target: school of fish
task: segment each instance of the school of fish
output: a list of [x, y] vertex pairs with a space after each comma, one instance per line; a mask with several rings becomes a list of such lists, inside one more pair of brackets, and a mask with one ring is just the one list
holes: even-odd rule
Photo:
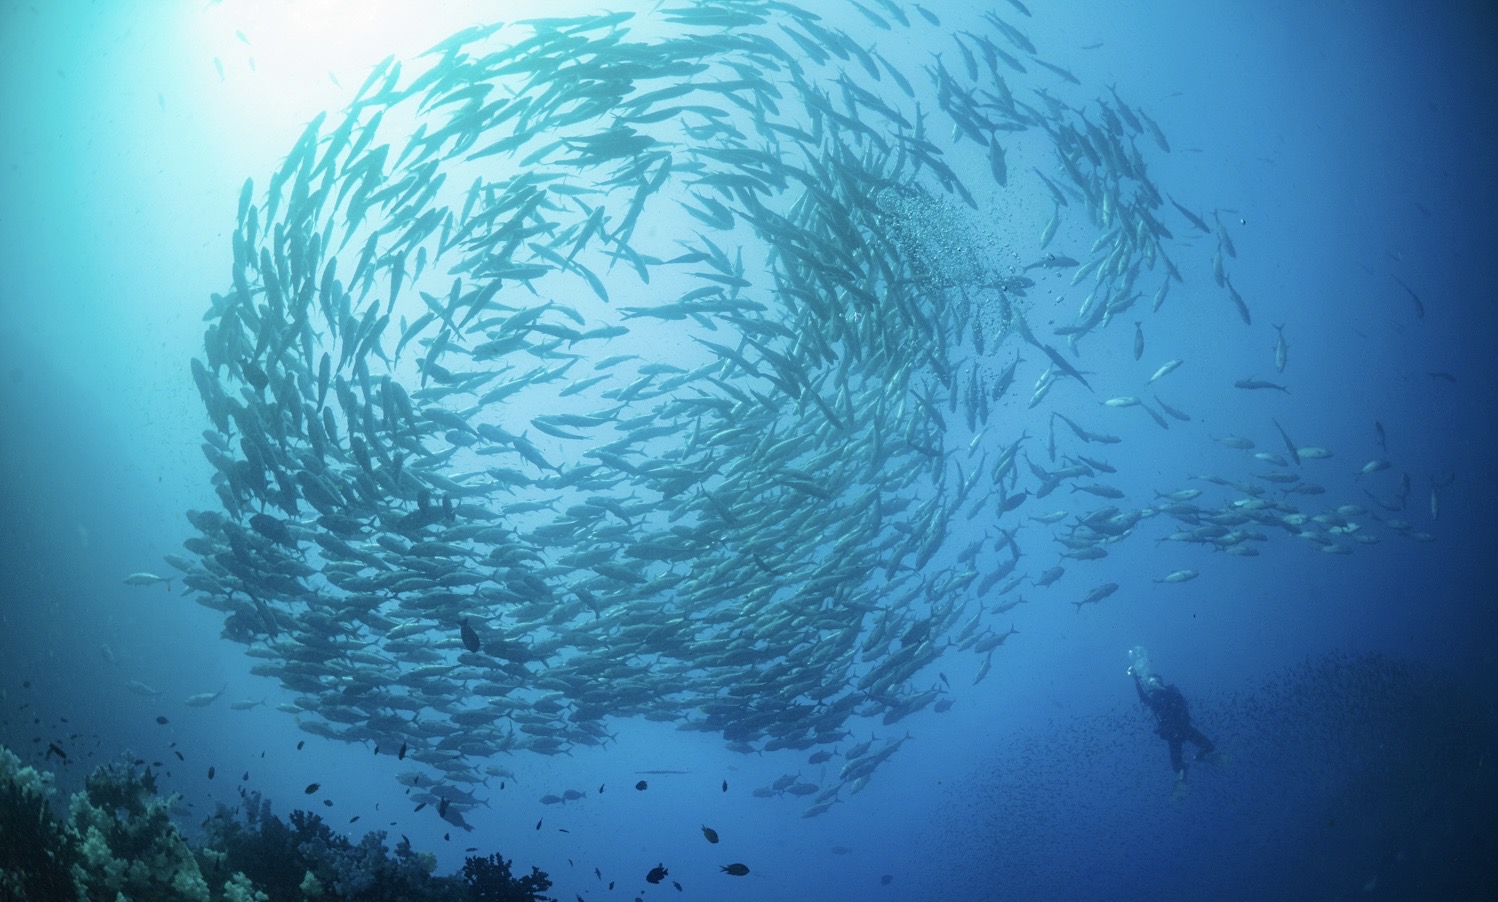
[[[413, 766], [401, 779], [457, 826], [511, 753], [559, 754], [612, 742], [611, 723], [639, 717], [715, 734], [737, 752], [810, 751], [823, 782], [788, 776], [755, 794], [806, 796], [812, 817], [858, 791], [906, 740], [886, 728], [955, 696], [935, 663], [959, 652], [980, 657], [975, 684], [1008, 638], [1021, 584], [1054, 598], [1067, 568], [1096, 569], [1118, 543], [1138, 535], [1253, 556], [1272, 533], [1291, 534], [1332, 555], [1377, 540], [1364, 507], [1297, 508], [1324, 491], [1301, 464], [1331, 455], [1279, 431], [1283, 453], [1220, 435], [1255, 471], [1133, 500], [1105, 479], [1116, 470], [1089, 448], [1119, 443], [1098, 421], [1140, 407], [1160, 429], [1192, 419], [1151, 392], [1189, 359], [1164, 362], [1147, 382], [1087, 369], [1081, 343], [1111, 337], [1144, 356], [1144, 318], [1160, 312], [1178, 270], [1171, 225], [1211, 240], [1213, 278], [1246, 326], [1252, 315], [1225, 267], [1237, 252], [1227, 229], [1156, 189], [1146, 159], [1170, 149], [1161, 127], [1114, 92], [1085, 99], [1072, 72], [1042, 60], [1024, 30], [990, 10], [959, 32], [919, 4], [703, 0], [654, 10], [468, 27], [414, 60], [381, 62], [342, 113], [314, 119], [263, 190], [244, 184], [225, 293], [211, 297], [202, 355], [190, 370], [211, 423], [203, 442], [220, 508], [187, 514], [197, 533], [170, 562], [195, 600], [225, 614], [224, 633], [296, 699], [283, 705], [307, 732], [396, 754]], [[1405, 511], [1411, 477], [1391, 491], [1376, 459], [1356, 474], [1393, 532], [1428, 540]], [[991, 205], [1023, 196], [1052, 211], [1036, 234], [1008, 234], [992, 224]], [[1080, 299], [1075, 318], [1051, 330], [1030, 317], [1037, 289]], [[1081, 613], [1121, 590], [1101, 573], [1063, 598]], [[1004, 419], [1047, 403], [1048, 443]], [[918, 42], [951, 49], [899, 66], [880, 52]], [[1288, 345], [1279, 326], [1269, 364], [1286, 371]], [[1178, 568], [1153, 582], [1185, 583], [1198, 571]], [[1286, 388], [1249, 377], [1244, 390]]]

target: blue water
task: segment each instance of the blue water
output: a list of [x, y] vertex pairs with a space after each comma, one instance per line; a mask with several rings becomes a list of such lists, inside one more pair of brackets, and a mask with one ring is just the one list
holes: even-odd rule
[[[518, 777], [468, 817], [478, 829], [464, 835], [405, 803], [392, 757], [310, 736], [273, 706], [292, 695], [252, 675], [242, 647], [219, 638], [223, 616], [169, 591], [121, 585], [125, 573], [156, 569], [192, 532], [182, 512], [217, 507], [198, 434], [209, 425], [186, 365], [200, 354], [209, 292], [224, 291], [239, 186], [274, 171], [314, 114], [339, 109], [379, 58], [413, 53], [486, 16], [487, 4], [306, 4], [274, 8], [228, 0], [219, 4], [0, 4], [0, 647], [0, 739], [30, 761], [59, 738], [73, 756], [59, 783], [75, 789], [88, 768], [123, 753], [165, 762], [188, 828], [237, 794], [240, 772], [285, 815], [319, 781], [331, 823], [405, 834], [452, 872], [469, 846], [548, 871], [558, 898], [632, 898], [658, 861], [697, 899], [1110, 899], [1414, 898], [1430, 884], [1465, 898], [1493, 879], [1492, 773], [1495, 577], [1498, 229], [1494, 227], [1498, 20], [1484, 3], [1121, 3], [1032, 1], [1028, 20], [1002, 0], [989, 6], [1027, 31], [1043, 58], [1078, 75], [1077, 97], [1117, 92], [1161, 123], [1172, 153], [1146, 148], [1152, 181], [1191, 209], [1218, 212], [1238, 247], [1231, 276], [1254, 311], [1246, 329], [1210, 276], [1212, 241], [1170, 218], [1185, 280], [1145, 324], [1148, 353], [1132, 359], [1132, 313], [1086, 346], [1085, 367], [1123, 394], [1169, 357], [1187, 360], [1158, 390], [1195, 419], [1165, 432], [1063, 384], [1050, 407], [1125, 438], [1105, 451], [1133, 505], [1193, 485], [1193, 474], [1245, 479], [1255, 466], [1209, 437], [1237, 433], [1277, 452], [1276, 419], [1299, 444], [1331, 448], [1334, 458], [1304, 463], [1329, 493], [1297, 501], [1307, 513], [1392, 495], [1405, 472], [1414, 486], [1404, 517], [1433, 540], [1419, 543], [1362, 516], [1381, 541], [1338, 557], [1281, 534], [1248, 559], [1136, 536], [1103, 562], [1081, 563], [995, 624], [1018, 629], [974, 686], [979, 658], [953, 652], [936, 666], [956, 690], [950, 711], [921, 711], [891, 730], [913, 736], [862, 791], [819, 818], [801, 819], [798, 800], [749, 797], [783, 773], [819, 774], [798, 752], [736, 756], [710, 735], [628, 720], [609, 749], [505, 759]], [[1173, 800], [1165, 750], [1133, 696], [1124, 651], [1138, 643], [1190, 701], [1200, 725], [1231, 755], [1220, 767], [1194, 767], [1185, 797]], [[1019, 535], [1032, 575], [1053, 564], [1049, 532], [1027, 522]], [[858, 34], [917, 71], [928, 49], [873, 30]], [[1049, 200], [1004, 196], [1015, 228], [1038, 229]], [[1231, 382], [1252, 376], [1286, 383], [1290, 393], [1236, 391]], [[1108, 580], [1123, 587], [1096, 607], [1069, 604]], [[952, 31], [970, 25], [957, 4], [931, 3]], [[505, 18], [593, 11], [556, 1]], [[556, 809], [535, 800], [573, 787], [588, 798]], [[960, 520], [949, 544], [960, 549], [987, 524]], [[1274, 372], [1275, 323], [1291, 346], [1284, 374]], [[228, 685], [219, 703], [192, 709], [181, 698]], [[638, 770], [683, 770], [635, 791]], [[1202, 575], [1179, 586], [1152, 581], [1182, 567]], [[1382, 456], [1393, 468], [1355, 480], [1362, 462]], [[127, 679], [163, 689], [158, 699], [130, 693]], [[735, 860], [753, 869], [738, 881], [717, 872]], [[1038, 430], [1016, 401], [1001, 413]], [[229, 701], [263, 698], [268, 705], [232, 712]], [[701, 840], [703, 823], [724, 836], [718, 847]], [[1027, 513], [1067, 506], [1061, 493]], [[1045, 163], [1018, 155], [1010, 172]]]

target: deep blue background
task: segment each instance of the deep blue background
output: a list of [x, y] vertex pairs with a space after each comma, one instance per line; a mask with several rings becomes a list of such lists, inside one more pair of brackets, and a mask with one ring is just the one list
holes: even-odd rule
[[[1461, 756], [1492, 737], [1449, 727], [1448, 710], [1491, 719], [1495, 586], [1496, 259], [1494, 15], [1482, 3], [1034, 3], [1025, 27], [1046, 59], [1074, 70], [1094, 97], [1111, 85], [1162, 123], [1174, 152], [1149, 157], [1155, 182], [1195, 210], [1221, 209], [1239, 249], [1232, 276], [1255, 310], [1246, 330], [1209, 279], [1210, 241], [1178, 245], [1188, 280], [1146, 324], [1151, 352], [1135, 364], [1129, 328], [1115, 325], [1085, 358], [1117, 395], [1138, 387], [1164, 358], [1188, 360], [1159, 390], [1196, 420], [1165, 433], [1075, 393], [1056, 408], [1126, 437], [1108, 452], [1135, 504], [1210, 472], [1241, 479], [1252, 467], [1208, 436], [1237, 433], [1277, 451], [1274, 417], [1301, 443], [1334, 449], [1334, 459], [1305, 464], [1329, 490], [1325, 504], [1362, 503], [1365, 483], [1387, 496], [1405, 471], [1416, 489], [1408, 519], [1436, 541], [1413, 543], [1362, 517], [1384, 541], [1338, 558], [1281, 535], [1257, 558], [1235, 559], [1137, 537], [1103, 564], [1079, 564], [1012, 614], [1017, 628], [986, 681], [970, 689], [977, 659], [955, 655], [938, 665], [960, 692], [954, 709], [901, 722], [915, 736], [858, 797], [811, 821], [788, 801], [749, 799], [748, 789], [807, 766], [796, 755], [740, 758], [698, 734], [629, 722], [607, 752], [508, 762], [521, 776], [474, 819], [480, 831], [443, 842], [440, 822], [408, 814], [388, 759], [314, 740], [270, 707], [232, 713], [228, 700], [279, 696], [219, 634], [219, 616], [161, 590], [121, 586], [124, 573], [152, 569], [190, 533], [181, 511], [215, 504], [196, 445], [205, 421], [187, 374], [208, 293], [223, 287], [238, 186], [273, 169], [311, 114], [338, 105], [374, 61], [401, 47], [421, 47], [484, 15], [484, 4], [454, 5], [439, 17], [400, 3], [339, 16], [333, 3], [272, 16], [245, 4], [0, 4], [0, 436], [0, 739], [28, 751], [34, 735], [76, 735], [72, 775], [123, 750], [161, 759], [172, 740], [188, 759], [167, 780], [199, 819], [246, 768], [284, 814], [311, 780], [363, 829], [389, 824], [455, 867], [470, 844], [549, 870], [562, 898], [599, 889], [593, 866], [632, 891], [659, 860], [692, 891], [718, 898], [1264, 898], [1267, 892], [1406, 898], [1412, 876], [1464, 870], [1493, 839], [1472, 805], [1491, 779]], [[1142, 642], [1234, 760], [1194, 774], [1187, 797], [1172, 803], [1163, 747], [1132, 700], [1123, 651]], [[1327, 654], [1381, 654], [1432, 668], [1403, 694], [1369, 691], [1363, 719], [1348, 717], [1359, 695], [1321, 670]], [[1233, 378], [1273, 377], [1273, 323], [1283, 323], [1291, 344], [1286, 397], [1234, 391]], [[1384, 424], [1394, 470], [1358, 481], [1352, 474], [1377, 455], [1373, 421]], [[608, 791], [559, 811], [538, 805], [539, 795], [605, 783]], [[1030, 573], [1052, 565], [1047, 532], [1022, 532]], [[1079, 612], [1068, 603], [1105, 580], [1124, 586], [1112, 599]], [[206, 710], [182, 707], [180, 698], [230, 683], [224, 700]], [[1436, 521], [1426, 508], [1430, 478], [1448, 475]], [[1182, 587], [1150, 581], [1182, 566], [1203, 574]], [[628, 790], [645, 768], [692, 770]], [[747, 861], [752, 877], [725, 883], [716, 865]], [[127, 692], [127, 678], [165, 690], [158, 700]], [[696, 828], [705, 822], [726, 838], [709, 852]], [[1417, 290], [1427, 311], [1420, 320], [1395, 276]], [[1039, 199], [1005, 198], [1022, 213]]]

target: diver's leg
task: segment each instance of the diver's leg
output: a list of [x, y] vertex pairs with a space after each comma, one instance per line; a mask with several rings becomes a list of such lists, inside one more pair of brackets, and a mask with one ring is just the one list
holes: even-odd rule
[[1192, 742], [1199, 747], [1198, 758], [1210, 756], [1214, 750], [1214, 745], [1207, 737], [1194, 727], [1191, 727], [1187, 738]]
[[1173, 771], [1178, 774], [1184, 774], [1184, 764], [1182, 754], [1183, 743], [1181, 738], [1169, 738], [1169, 744], [1170, 758]]

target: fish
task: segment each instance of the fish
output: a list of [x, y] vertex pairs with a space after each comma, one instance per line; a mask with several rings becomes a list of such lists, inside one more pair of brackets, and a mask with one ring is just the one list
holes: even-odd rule
[[1163, 577], [1154, 579], [1155, 583], [1171, 583], [1173, 584], [1186, 582], [1196, 578], [1199, 575], [1197, 571], [1189, 569], [1175, 570]]
[[648, 872], [645, 878], [648, 883], [655, 884], [659, 884], [668, 875], [669, 871], [665, 868], [663, 864], [658, 864]]
[[476, 631], [469, 624], [467, 618], [460, 619], [460, 632], [461, 640], [464, 646], [468, 651], [476, 653], [480, 651], [481, 647], [481, 643]]
[[[751, 793], [808, 797], [807, 818], [862, 790], [902, 739], [843, 750], [852, 717], [893, 722], [955, 703], [948, 681], [921, 683], [959, 651], [984, 647], [974, 683], [984, 680], [1006, 635], [991, 619], [1064, 578], [1063, 564], [1121, 554], [1146, 517], [1181, 521], [1168, 538], [1250, 557], [1265, 523], [1351, 550], [1376, 532], [1334, 503], [1317, 519], [1296, 507], [1317, 490], [1276, 453], [1226, 461], [1209, 497], [1169, 492], [1125, 511], [1122, 490], [1095, 481], [1116, 468], [1074, 446], [1126, 440], [1088, 428], [1073, 378], [1105, 405], [1141, 407], [1163, 429], [1190, 416], [1126, 385], [1093, 386], [1109, 351], [1094, 341], [1150, 293], [1158, 316], [1172, 284], [1200, 288], [1175, 262], [1179, 231], [1214, 235], [1210, 270], [1247, 324], [1251, 313], [1226, 269], [1237, 253], [1219, 210], [1210, 226], [1156, 177], [1169, 146], [1157, 123], [1111, 88], [1084, 108], [1050, 90], [1077, 73], [1039, 58], [1029, 37], [991, 10], [954, 34], [928, 9], [862, 0], [849, 22], [781, 4], [676, 5], [643, 32], [627, 12], [464, 28], [420, 58], [377, 64], [348, 107], [315, 117], [281, 150], [279, 166], [244, 181], [222, 244], [223, 282], [205, 301], [202, 346], [186, 363], [201, 414], [210, 509], [188, 511], [191, 534], [169, 571], [288, 696], [277, 707], [308, 733], [423, 761], [395, 778], [452, 824], [514, 779], [487, 762], [502, 754], [571, 755], [615, 741], [604, 724], [636, 718], [691, 725], [743, 754], [790, 750], [817, 765], [840, 760], [836, 783], [790, 774]], [[1012, 187], [1051, 199], [1054, 210], [1017, 260], [986, 253], [993, 202]], [[1026, 403], [1048, 415], [1045, 450], [1030, 459], [1009, 409], [1023, 367], [1037, 377]], [[906, 62], [879, 54], [865, 33], [888, 28], [898, 44], [957, 47]], [[1053, 280], [1085, 289], [1075, 318], [1047, 310]], [[1051, 538], [1063, 546], [1057, 567], [1022, 566]], [[1042, 514], [1033, 503], [1063, 488], [1075, 502]], [[980, 517], [997, 518], [1003, 534], [974, 545]], [[1179, 429], [1169, 449], [1188, 460], [1196, 437]], [[669, 323], [675, 344], [634, 323]], [[1145, 352], [1142, 321], [1133, 321], [1136, 360]], [[681, 207], [691, 228], [664, 228]], [[620, 671], [618, 661], [674, 663]], [[1021, 151], [1045, 166], [1009, 165]]]
[[1148, 384], [1152, 384], [1177, 369], [1184, 362], [1180, 359], [1173, 359], [1160, 366], [1148, 380]]
[[990, 135], [988, 145], [991, 174], [995, 182], [1002, 187], [1007, 185], [1008, 180], [1006, 163], [1003, 149], [994, 136]]
[[1283, 332], [1284, 324], [1275, 324], [1275, 328], [1277, 334], [1274, 348], [1275, 364], [1277, 372], [1283, 373], [1287, 364], [1288, 350], [1288, 345]]
[[1072, 602], [1078, 611], [1087, 604], [1096, 604], [1113, 594], [1119, 588], [1118, 584], [1110, 582], [1099, 586], [1090, 591], [1081, 601]]
[[183, 704], [192, 707], [205, 707], [211, 704], [215, 701], [223, 694], [227, 687], [227, 681], [221, 689], [215, 692], [208, 692], [198, 693], [185, 698]]
[[1174, 198], [1170, 198], [1171, 202], [1188, 222], [1204, 234], [1211, 234], [1212, 230], [1201, 217], [1195, 214], [1175, 200]]
[[1302, 459], [1299, 449], [1282, 426], [1275, 419], [1271, 419], [1272, 423], [1274, 424], [1282, 439], [1284, 445], [1289, 455], [1289, 459], [1293, 461], [1298, 465]]
[[719, 842], [719, 836], [716, 831], [704, 825], [701, 828], [703, 834], [709, 843], [716, 844]]
[[720, 871], [727, 874], [735, 876], [744, 876], [750, 874], [750, 869], [745, 865], [741, 863], [734, 863], [726, 865], [720, 866]]
[[1417, 318], [1423, 320], [1425, 315], [1425, 306], [1417, 293], [1407, 284], [1397, 276], [1391, 276], [1405, 291], [1411, 299]]
[[171, 590], [172, 577], [164, 577], [148, 572], [136, 572], [126, 576], [123, 581], [127, 585], [144, 587], [154, 585], [158, 583], [164, 584], [167, 591]]
[[139, 695], [150, 697], [163, 695], [162, 691], [154, 688], [140, 681], [132, 679], [126, 682], [126, 688]]
[[1286, 386], [1254, 378], [1247, 378], [1234, 381], [1234, 387], [1241, 389], [1252, 390], [1271, 389], [1280, 391], [1286, 393], [1289, 391]]

